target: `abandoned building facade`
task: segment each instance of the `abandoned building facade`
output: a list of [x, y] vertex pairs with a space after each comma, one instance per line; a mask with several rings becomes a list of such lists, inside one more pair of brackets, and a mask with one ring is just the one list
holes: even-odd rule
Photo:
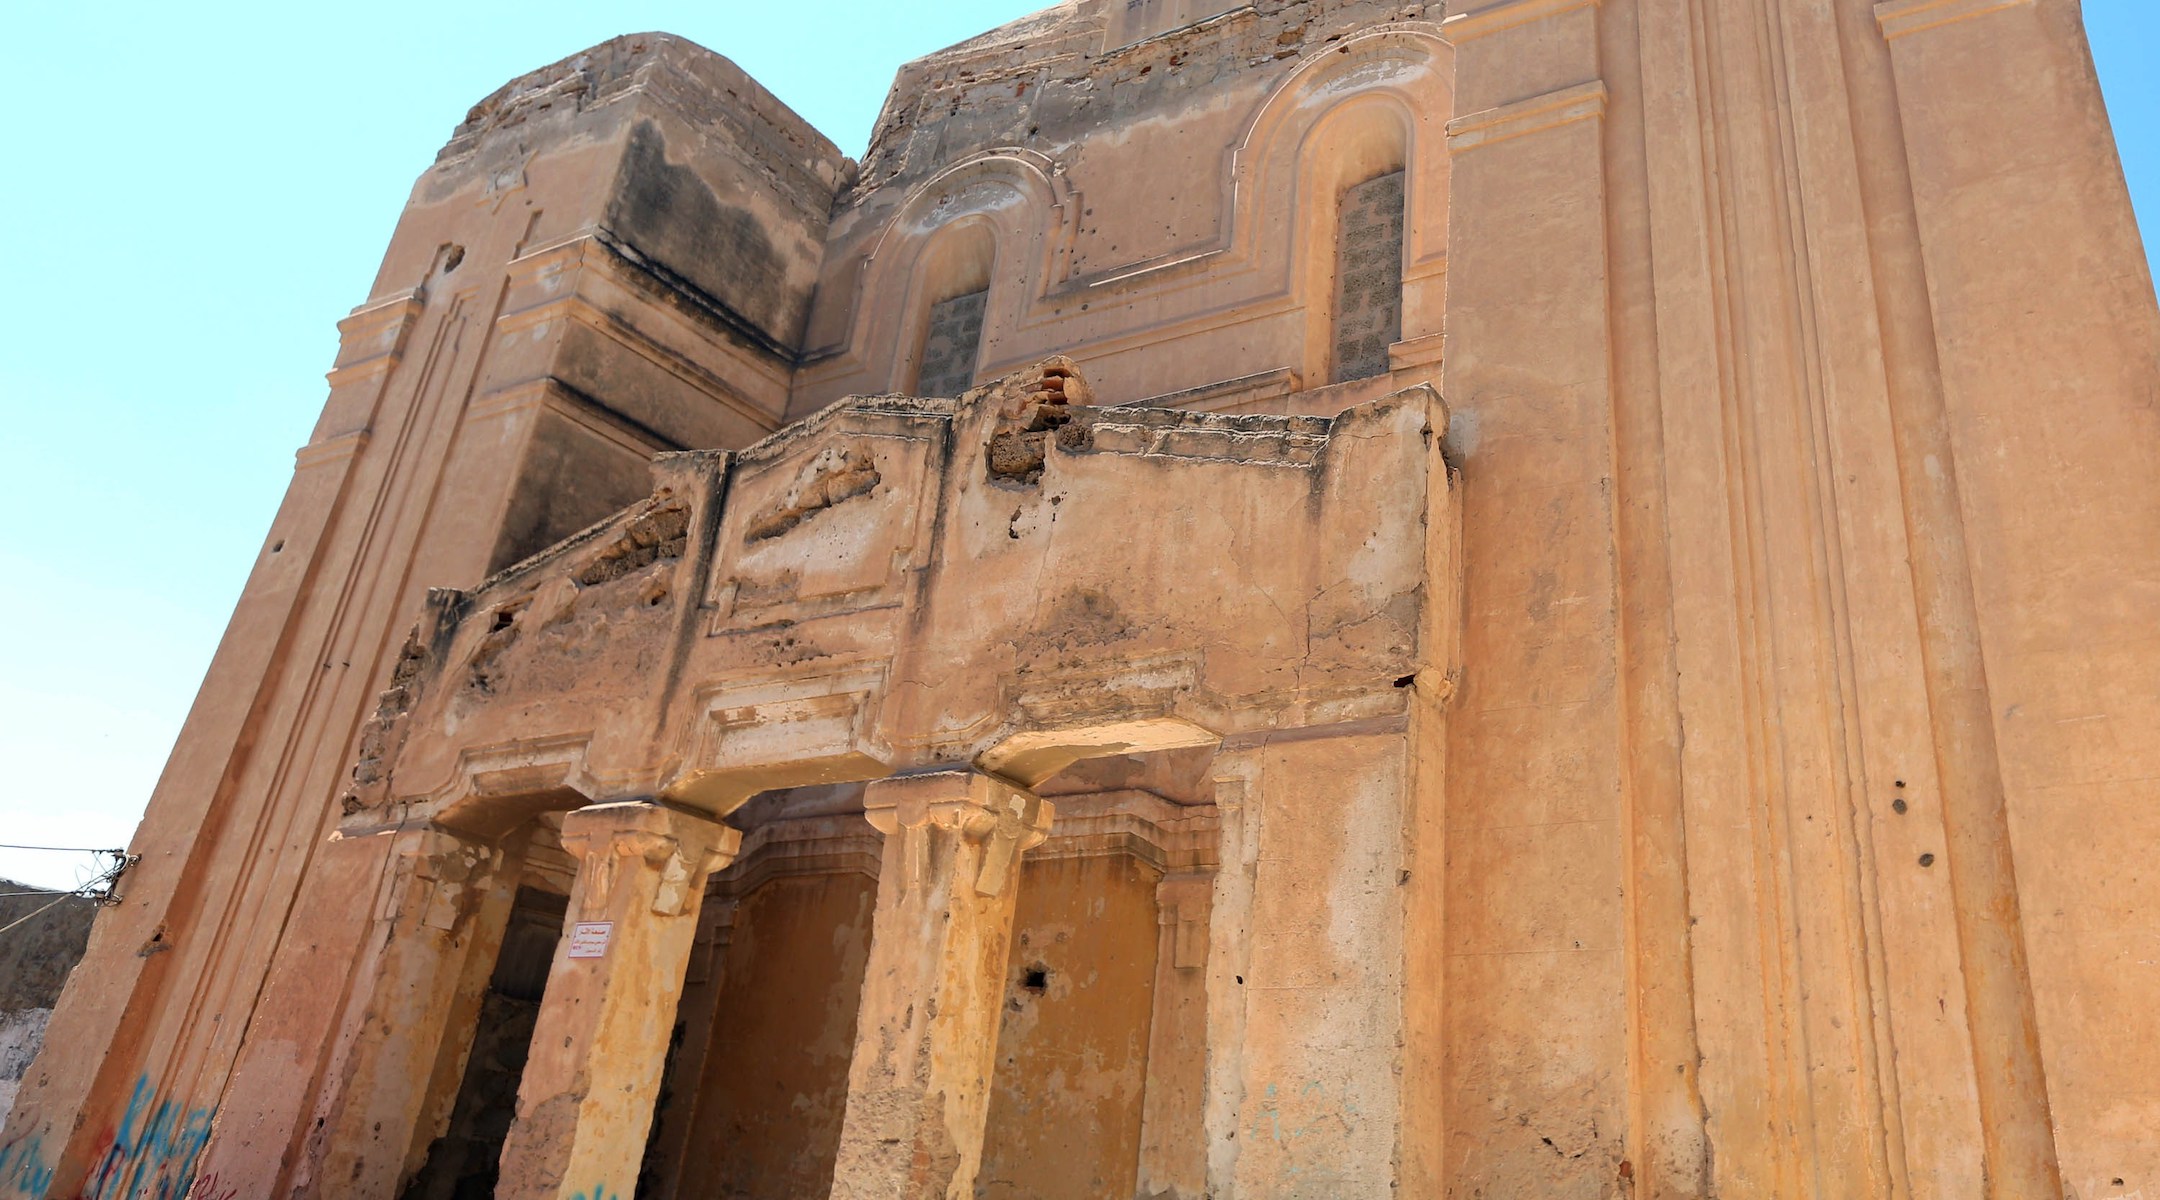
[[0, 1196], [1110, 1200], [2160, 1196], [2160, 496], [2160, 318], [2074, 0], [1071, 0], [904, 67], [858, 164], [722, 57], [668, 34], [621, 37], [514, 81], [475, 107], [416, 185], [369, 298], [345, 320], [327, 402], [133, 848], [142, 857], [62, 996], [0, 1136]]

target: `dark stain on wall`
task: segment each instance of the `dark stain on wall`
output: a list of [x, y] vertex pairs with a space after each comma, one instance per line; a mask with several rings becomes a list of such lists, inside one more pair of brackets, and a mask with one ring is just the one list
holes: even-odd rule
[[696, 170], [668, 162], [664, 136], [656, 124], [645, 120], [633, 128], [606, 216], [610, 232], [646, 259], [698, 290], [777, 344], [787, 341], [790, 307], [784, 260], [754, 214], [722, 202]]

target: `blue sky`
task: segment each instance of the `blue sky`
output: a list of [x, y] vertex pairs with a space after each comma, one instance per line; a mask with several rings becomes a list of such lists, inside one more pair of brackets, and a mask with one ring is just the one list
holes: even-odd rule
[[[852, 154], [859, 154], [898, 64], [1040, 7], [1043, 0], [944, 0], [916, 4], [839, 0], [803, 7], [732, 0], [685, 2], [303, 5], [46, 3], [7, 5], [0, 42], [14, 47], [0, 224], [14, 233], [0, 286], [0, 630], [0, 843], [124, 845], [155, 781], [321, 403], [338, 318], [363, 299], [410, 185], [469, 106], [511, 77], [621, 32], [674, 31], [728, 55]], [[2160, 7], [2156, 0], [2085, 0], [2085, 15], [2149, 248], [2160, 225]], [[70, 886], [89, 860], [0, 851], [0, 876]]]

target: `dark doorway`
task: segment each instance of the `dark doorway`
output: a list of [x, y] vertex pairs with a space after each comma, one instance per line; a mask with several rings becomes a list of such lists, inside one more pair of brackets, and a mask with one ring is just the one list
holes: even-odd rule
[[536, 1018], [565, 919], [566, 897], [520, 886], [489, 985], [483, 999], [465, 1071], [447, 1130], [431, 1144], [424, 1165], [401, 1193], [401, 1200], [489, 1200], [494, 1195], [502, 1147], [515, 1113], [516, 1100]]

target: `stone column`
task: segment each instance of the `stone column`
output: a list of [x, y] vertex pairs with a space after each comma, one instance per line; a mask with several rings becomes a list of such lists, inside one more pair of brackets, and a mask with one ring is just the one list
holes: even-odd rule
[[832, 1195], [835, 1200], [934, 1200], [971, 1196], [980, 1161], [1015, 904], [1019, 855], [1044, 839], [1053, 816], [1052, 804], [984, 773], [961, 769], [874, 782], [865, 793], [866, 816], [885, 836], [876, 910]]
[[741, 835], [709, 818], [649, 802], [599, 804], [574, 811], [565, 818], [561, 843], [581, 863], [569, 902], [565, 934], [551, 970], [519, 1091], [517, 1116], [507, 1136], [496, 1195], [503, 1200], [570, 1200], [574, 1197], [631, 1196], [635, 1187], [706, 882], [712, 872], [732, 860]]
[[394, 1196], [417, 1168], [448, 1117], [463, 1075], [473, 1025], [506, 927], [523, 840], [507, 851], [439, 829], [425, 828], [376, 836], [395, 837], [393, 869], [378, 903], [373, 945], [381, 947], [365, 977], [372, 980], [360, 1009], [345, 1020], [350, 1035], [317, 1108], [319, 1118], [295, 1186], [300, 1195]]

